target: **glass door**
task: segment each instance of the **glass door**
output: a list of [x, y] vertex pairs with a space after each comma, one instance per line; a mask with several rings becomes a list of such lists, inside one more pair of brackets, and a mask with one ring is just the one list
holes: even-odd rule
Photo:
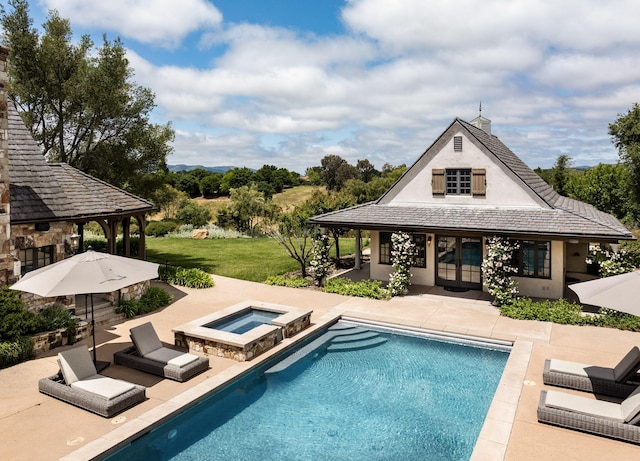
[[482, 238], [478, 238], [449, 236], [437, 236], [437, 265], [436, 284], [438, 285], [458, 288], [481, 289]]

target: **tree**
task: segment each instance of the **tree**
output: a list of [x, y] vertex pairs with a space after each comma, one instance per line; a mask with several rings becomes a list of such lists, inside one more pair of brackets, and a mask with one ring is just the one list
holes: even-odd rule
[[321, 175], [324, 182], [329, 190], [340, 191], [347, 180], [353, 178], [357, 177], [357, 171], [355, 167], [351, 165], [345, 160], [339, 156], [331, 154], [333, 155], [326, 155], [321, 161]]
[[551, 184], [557, 192], [561, 195], [566, 196], [567, 194], [565, 188], [570, 176], [569, 169], [573, 160], [568, 155], [562, 154], [557, 158], [552, 170], [551, 176], [552, 182]]
[[234, 168], [227, 171], [222, 178], [220, 190], [223, 195], [228, 195], [232, 189], [250, 185], [254, 179], [254, 172], [250, 169], [246, 167], [241, 168]]
[[591, 204], [600, 210], [611, 214], [623, 221], [629, 221], [632, 213], [631, 204], [629, 200], [630, 193], [629, 186], [629, 170], [622, 164], [600, 164], [587, 170], [583, 173], [572, 175], [566, 186], [566, 190], [572, 198]]
[[73, 39], [69, 21], [60, 17], [57, 12], [51, 11], [43, 25], [44, 33], [41, 37], [33, 26], [26, 0], [10, 0], [9, 5], [14, 9], [10, 15], [2, 8], [0, 22], [4, 30], [5, 44], [10, 48], [9, 91], [27, 126], [49, 161], [63, 162], [126, 190], [145, 196], [163, 183], [152, 175], [166, 168], [166, 157], [172, 150], [170, 146], [174, 133], [169, 124], [163, 126], [151, 124], [148, 119], [155, 105], [153, 92], [132, 82], [133, 73], [125, 56], [125, 49], [120, 39], [110, 42], [105, 39], [102, 46], [95, 53], [93, 41], [86, 35], [77, 40]]
[[200, 184], [200, 191], [205, 198], [212, 198], [220, 195], [221, 181], [223, 175], [219, 173], [214, 173], [201, 179]]
[[176, 215], [177, 219], [186, 224], [190, 224], [196, 227], [203, 227], [211, 221], [211, 210], [208, 208], [200, 205], [193, 201], [191, 201], [179, 210]]
[[184, 192], [192, 198], [200, 196], [200, 185], [198, 179], [194, 176], [190, 174], [182, 174], [176, 182], [175, 186], [177, 190]]
[[250, 186], [243, 186], [236, 189], [231, 189], [229, 209], [237, 224], [237, 230], [244, 232], [248, 232], [253, 236], [256, 232], [261, 218], [269, 216], [272, 210], [270, 206], [265, 199], [264, 194], [257, 189], [255, 184]]
[[629, 172], [629, 183], [632, 196], [632, 206], [634, 221], [640, 220], [640, 107], [638, 103], [634, 103], [631, 109], [625, 114], [619, 114], [617, 119], [609, 125], [609, 134], [612, 138], [612, 142], [618, 150], [620, 159], [627, 168]]
[[307, 221], [310, 216], [308, 210], [303, 207], [296, 207], [289, 213], [282, 214], [272, 225], [268, 235], [283, 246], [288, 255], [299, 263], [302, 277], [307, 277], [307, 267], [313, 254], [313, 236], [317, 234], [318, 229], [314, 226], [308, 226]]
[[356, 168], [358, 175], [359, 179], [366, 183], [370, 182], [373, 178], [380, 173], [375, 169], [374, 165], [369, 162], [368, 158], [363, 160], [358, 160], [356, 164]]

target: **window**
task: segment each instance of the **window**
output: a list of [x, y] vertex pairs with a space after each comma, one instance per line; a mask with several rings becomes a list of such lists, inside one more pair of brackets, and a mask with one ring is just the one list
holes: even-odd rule
[[471, 195], [471, 169], [446, 169], [446, 195]]
[[[425, 234], [412, 234], [412, 239], [416, 247], [416, 252], [413, 267], [426, 268], [426, 252], [427, 240]], [[379, 255], [379, 263], [388, 265], [392, 264], [391, 257], [392, 246], [391, 237], [392, 233], [388, 232], [380, 232]]]
[[454, 136], [453, 140], [454, 142], [454, 152], [462, 152], [462, 136]]
[[551, 255], [551, 242], [547, 241], [523, 240], [519, 242], [519, 249], [514, 252], [513, 264], [517, 269], [517, 275], [525, 277], [547, 278], [551, 277], [550, 267]]
[[47, 246], [38, 248], [32, 248], [20, 250], [21, 272], [21, 276], [28, 272], [53, 263], [54, 247], [52, 244], [51, 246]]

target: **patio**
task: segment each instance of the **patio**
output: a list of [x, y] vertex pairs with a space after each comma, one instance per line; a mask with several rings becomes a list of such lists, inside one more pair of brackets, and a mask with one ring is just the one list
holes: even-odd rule
[[[248, 299], [313, 310], [311, 331], [322, 323], [340, 315], [497, 339], [514, 341], [515, 345], [473, 456], [474, 460], [536, 460], [549, 458], [592, 460], [638, 457], [639, 446], [537, 423], [536, 409], [542, 384], [543, 361], [548, 357], [612, 366], [633, 346], [640, 344], [640, 334], [602, 328], [566, 326], [532, 321], [517, 321], [500, 316], [482, 292], [451, 293], [439, 288], [414, 287], [408, 296], [387, 301], [353, 298], [317, 291], [276, 287], [215, 276], [216, 287], [203, 290], [169, 288], [175, 296], [174, 303], [161, 311], [105, 328], [97, 331], [98, 359], [112, 361], [113, 353], [129, 344], [129, 328], [151, 321], [162, 341], [173, 345], [173, 327]], [[56, 356], [59, 349], [37, 359], [0, 371], [0, 430], [3, 435], [0, 459], [87, 459], [94, 453], [131, 433], [141, 429], [151, 420], [160, 418], [201, 392], [231, 378], [263, 358], [240, 363], [230, 359], [210, 357], [211, 369], [185, 383], [179, 383], [115, 365], [103, 371], [105, 375], [128, 380], [147, 387], [147, 400], [111, 419], [106, 419], [41, 394], [37, 390], [38, 379], [57, 372]], [[274, 351], [289, 344], [293, 339], [284, 341]]]

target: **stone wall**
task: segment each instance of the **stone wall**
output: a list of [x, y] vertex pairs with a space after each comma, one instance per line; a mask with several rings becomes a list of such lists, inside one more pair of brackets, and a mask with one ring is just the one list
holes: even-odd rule
[[258, 356], [277, 345], [281, 339], [282, 332], [278, 329], [258, 339], [247, 344], [243, 347], [219, 342], [215, 340], [199, 338], [186, 335], [181, 332], [175, 332], [175, 345], [179, 347], [188, 348], [189, 352], [198, 353], [208, 356], [212, 356], [228, 358], [238, 361], [248, 361]]
[[[52, 349], [70, 344], [66, 329], [60, 329], [41, 333], [33, 336], [34, 342], [34, 347], [33, 351], [36, 356]], [[91, 324], [85, 321], [81, 321], [76, 329], [72, 344], [73, 343], [83, 340], [91, 335]]]

